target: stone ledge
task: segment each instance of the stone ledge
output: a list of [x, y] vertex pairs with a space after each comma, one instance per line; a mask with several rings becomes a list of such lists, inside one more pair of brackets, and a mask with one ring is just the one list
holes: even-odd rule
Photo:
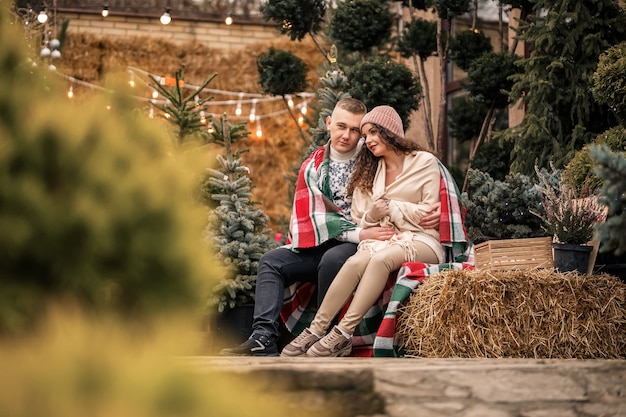
[[310, 358], [188, 357], [184, 359], [194, 370], [251, 376], [258, 381], [262, 390], [278, 392], [294, 409], [329, 416], [328, 409], [336, 410], [335, 416], [399, 417], [404, 416], [437, 417], [445, 416], [454, 417], [480, 416], [485, 417], [555, 417], [626, 416], [626, 360], [543, 360], [521, 359], [431, 359], [405, 358], [397, 359], [367, 358], [336, 358], [330, 359]]

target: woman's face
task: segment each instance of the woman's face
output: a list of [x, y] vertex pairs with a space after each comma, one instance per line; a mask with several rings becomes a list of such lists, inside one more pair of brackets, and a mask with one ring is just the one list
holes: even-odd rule
[[365, 138], [365, 144], [372, 154], [377, 157], [381, 157], [391, 152], [391, 148], [389, 147], [387, 143], [380, 134], [380, 130], [374, 125], [370, 123], [365, 123], [362, 128], [362, 134]]

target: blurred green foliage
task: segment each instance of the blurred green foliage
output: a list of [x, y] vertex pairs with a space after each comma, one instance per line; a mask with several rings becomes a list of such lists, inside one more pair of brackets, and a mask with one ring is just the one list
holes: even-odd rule
[[158, 122], [136, 111], [130, 95], [110, 77], [107, 90], [80, 103], [70, 101], [62, 90], [61, 79], [48, 69], [32, 65], [17, 25], [7, 24], [8, 17], [3, 7], [0, 25], [0, 38], [15, 40], [0, 44], [0, 281], [0, 333], [17, 333], [29, 330], [38, 320], [51, 300], [72, 299], [91, 312], [112, 311], [126, 318], [142, 319], [183, 309], [201, 308], [202, 295], [211, 281], [219, 278], [219, 268], [208, 261], [212, 252], [202, 239], [202, 231], [207, 222], [206, 209], [195, 202], [192, 195], [209, 160], [207, 155], [192, 152], [178, 153], [172, 148], [172, 142]]

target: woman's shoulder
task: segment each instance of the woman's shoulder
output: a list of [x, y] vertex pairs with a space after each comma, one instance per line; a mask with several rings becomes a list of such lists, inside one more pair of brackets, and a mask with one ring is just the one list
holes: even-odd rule
[[421, 149], [420, 151], [416, 151], [411, 154], [412, 158], [416, 161], [418, 161], [422, 163], [430, 163], [435, 164], [439, 161], [437, 157], [432, 153], [427, 151], [423, 151]]

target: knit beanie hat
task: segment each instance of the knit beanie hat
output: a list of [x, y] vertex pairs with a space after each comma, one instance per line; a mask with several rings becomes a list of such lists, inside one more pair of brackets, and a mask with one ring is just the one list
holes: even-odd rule
[[390, 106], [384, 105], [375, 107], [363, 117], [360, 125], [361, 129], [366, 123], [370, 123], [378, 125], [386, 129], [399, 137], [404, 138], [404, 131], [402, 121], [397, 112]]

